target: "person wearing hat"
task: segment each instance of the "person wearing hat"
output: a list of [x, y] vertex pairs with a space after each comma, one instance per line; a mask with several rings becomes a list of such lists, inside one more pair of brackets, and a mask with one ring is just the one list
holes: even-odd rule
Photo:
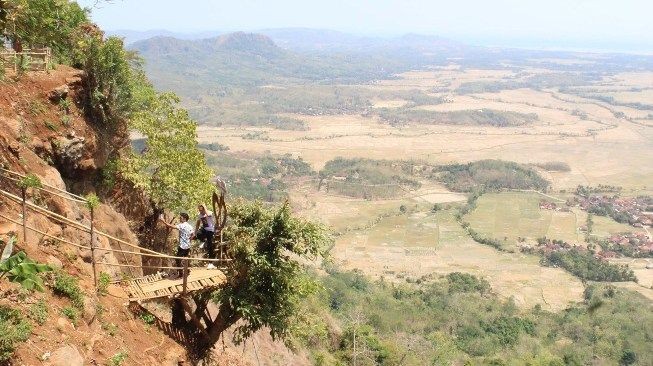
[[197, 206], [199, 214], [196, 222], [194, 239], [200, 240], [202, 243], [199, 248], [205, 248], [208, 258], [213, 258], [214, 254], [214, 245], [213, 241], [215, 229], [215, 219], [213, 213], [207, 209], [203, 203]]

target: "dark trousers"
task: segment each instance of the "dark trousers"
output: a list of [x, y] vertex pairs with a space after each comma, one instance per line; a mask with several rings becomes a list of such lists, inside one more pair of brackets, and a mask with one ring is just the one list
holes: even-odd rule
[[206, 251], [208, 258], [214, 258], [214, 250], [215, 252], [214, 243], [214, 232], [205, 230], [201, 227], [196, 234], [195, 238], [203, 242], [204, 242], [204, 248]]
[[[179, 257], [188, 257], [190, 252], [190, 249], [183, 249], [179, 247], [178, 246], [176, 256]], [[175, 259], [175, 266], [178, 267], [183, 267], [183, 264], [181, 259]], [[178, 274], [179, 276], [183, 276], [183, 269], [178, 269]]]

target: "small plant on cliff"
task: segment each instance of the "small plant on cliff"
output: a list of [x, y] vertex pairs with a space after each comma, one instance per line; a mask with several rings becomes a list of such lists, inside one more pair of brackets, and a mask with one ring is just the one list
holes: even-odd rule
[[39, 274], [45, 272], [52, 271], [51, 267], [45, 264], [38, 263], [29, 259], [25, 253], [22, 251], [0, 262], [0, 279], [6, 276], [9, 280], [9, 281], [19, 283], [25, 290], [34, 290], [43, 291], [43, 280]]
[[122, 351], [113, 355], [109, 360], [109, 365], [112, 366], [121, 366], [126, 359], [128, 358], [128, 354], [126, 352]]
[[28, 175], [21, 179], [19, 183], [18, 184], [20, 187], [25, 189], [30, 188], [41, 188], [42, 184], [39, 178], [39, 177], [34, 174], [28, 174]]
[[30, 318], [36, 322], [37, 324], [42, 325], [47, 321], [48, 315], [48, 306], [44, 300], [40, 300], [36, 303], [30, 307]]
[[99, 276], [98, 277], [98, 284], [97, 291], [99, 295], [103, 296], [107, 294], [109, 284], [111, 283], [111, 277], [108, 273], [104, 272], [100, 272]]
[[52, 287], [55, 293], [62, 296], [68, 297], [71, 301], [74, 306], [79, 309], [83, 309], [84, 305], [84, 296], [79, 286], [78, 282], [76, 278], [62, 271], [55, 272], [54, 281]]
[[67, 317], [74, 325], [76, 325], [79, 317], [79, 313], [78, 312], [75, 308], [68, 306], [69, 307], [64, 307], [61, 311], [63, 315]]
[[85, 197], [86, 201], [86, 205], [90, 210], [98, 207], [100, 203], [100, 201], [97, 195], [93, 193], [90, 193]]
[[0, 363], [4, 364], [12, 355], [15, 349], [17, 343], [26, 341], [28, 339], [31, 332], [31, 326], [29, 322], [21, 316], [21, 312], [3, 305], [0, 308]]

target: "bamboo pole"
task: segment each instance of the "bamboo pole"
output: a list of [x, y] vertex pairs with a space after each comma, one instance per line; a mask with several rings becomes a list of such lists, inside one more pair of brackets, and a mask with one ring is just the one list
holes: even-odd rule
[[182, 295], [185, 295], [187, 291], [187, 287], [188, 267], [188, 259], [187, 259], [183, 261], [183, 270], [182, 274], [183, 278]]
[[[81, 249], [90, 250], [91, 248], [86, 246], [80, 245], [72, 242], [65, 239], [59, 238], [39, 230], [27, 225], [26, 228], [46, 237], [59, 241], [66, 244], [74, 246]], [[160, 257], [160, 254], [152, 254], [135, 252], [115, 249], [111, 248], [106, 249], [100, 248], [96, 249], [101, 252], [103, 251], [121, 253], [144, 256], [147, 257]], [[177, 269], [181, 269], [184, 267], [164, 267], [148, 266], [150, 267], [142, 266], [130, 265], [130, 267], [135, 268], [160, 268]], [[21, 225], [21, 222], [12, 219], [4, 215], [0, 214], [0, 218], [4, 219], [15, 224]], [[110, 264], [102, 262], [98, 262], [99, 264], [103, 264], [120, 266], [116, 264]], [[224, 259], [220, 262], [230, 262], [232, 259]], [[182, 259], [186, 257], [173, 257], [173, 259]], [[188, 258], [189, 261], [195, 260], [195, 258]]]
[[[41, 182], [42, 186], [54, 189], [55, 190], [66, 194], [83, 202], [86, 202], [86, 199], [84, 197], [71, 193], [67, 191], [51, 185]], [[0, 167], [0, 171], [1, 171], [17, 176], [21, 178], [25, 178], [27, 176], [20, 173], [14, 172], [14, 171], [3, 168]]]
[[[87, 250], [91, 248], [89, 247], [83, 246], [55, 236], [51, 235], [27, 225], [26, 228], [35, 232], [39, 234], [53, 239], [62, 242], [76, 247], [81, 249], [85, 249]], [[1, 217], [10, 222], [20, 225], [22, 223], [20, 222], [12, 219], [8, 217], [1, 214], [0, 213], [0, 217]]]
[[[79, 230], [86, 232], [90, 231], [89, 227], [48, 210], [30, 202], [26, 202], [27, 206], [44, 215], [59, 221], [64, 224], [70, 225]], [[99, 235], [126, 245], [140, 250], [144, 252], [153, 254], [158, 257], [170, 259], [183, 259], [189, 257], [180, 257], [163, 254], [150, 249], [144, 248], [102, 232], [98, 230], [94, 230], [95, 235]], [[19, 202], [21, 201], [20, 197], [14, 195], [4, 190], [0, 189], [0, 194]], [[220, 262], [220, 259], [204, 258], [192, 258], [192, 260], [203, 262]], [[137, 255], [141, 253], [133, 253]]]
[[22, 217], [23, 237], [23, 243], [26, 244], [27, 240], [26, 216], [26, 189], [25, 187], [21, 187], [22, 208]]
[[94, 209], [95, 208], [91, 207], [89, 208], [90, 212], [90, 229], [91, 253], [92, 261], [93, 277], [95, 289], [97, 290], [97, 278], [96, 267], [95, 252], [94, 229]]

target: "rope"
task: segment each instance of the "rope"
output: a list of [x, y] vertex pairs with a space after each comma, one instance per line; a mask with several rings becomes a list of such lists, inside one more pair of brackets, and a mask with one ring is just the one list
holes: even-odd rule
[[[56, 192], [50, 191], [41, 187], [32, 187], [42, 191], [60, 197], [64, 199], [71, 200], [80, 203], [87, 203], [85, 202], [87, 201], [74, 198], [68, 197]], [[3, 178], [8, 179], [17, 182], [21, 182], [21, 180], [14, 178], [6, 176]]]
[[[26, 225], [25, 227], [40, 234], [48, 237], [79, 248], [84, 249], [90, 250], [91, 248], [89, 247], [80, 245], [69, 241], [65, 239], [59, 238], [41, 231], [30, 226]], [[7, 217], [1, 214], [0, 215], [3, 218], [18, 225], [22, 225], [22, 223]]]
[[[87, 202], [87, 200], [83, 197], [69, 192], [65, 190], [63, 190], [57, 187], [55, 187], [45, 183], [41, 183], [43, 187], [44, 186], [66, 194], [77, 199], [82, 201], [83, 202]], [[26, 176], [22, 174], [3, 168], [0, 167], [0, 171], [5, 171], [3, 172], [9, 173], [22, 178], [26, 178]]]
[[[26, 201], [26, 204], [30, 207], [38, 211], [45, 216], [58, 220], [65, 225], [65, 224], [69, 224], [73, 226], [77, 229], [89, 233], [91, 228], [48, 210], [30, 202]], [[97, 230], [94, 230], [96, 234], [140, 250], [150, 254], [151, 257], [155, 257], [171, 259], [185, 259], [190, 257], [180, 257], [163, 254], [128, 242]], [[0, 193], [14, 200], [18, 203], [22, 202], [21, 198], [10, 193], [0, 189]], [[194, 257], [190, 259], [202, 262], [219, 262], [224, 260], [218, 259], [214, 259]], [[130, 254], [143, 255], [143, 253], [129, 252]], [[118, 251], [114, 249], [101, 249], [99, 250]]]
[[[41, 231], [30, 226], [25, 227], [37, 233], [59, 241], [83, 249], [90, 250], [90, 247], [81, 245], [74, 243], [62, 238], [59, 238]], [[148, 266], [125, 265], [121, 264], [112, 264], [104, 262], [96, 262], [100, 264], [123, 267], [142, 268], [154, 268], [177, 269], [183, 269], [183, 267]], [[113, 249], [96, 248], [98, 251], [115, 252], [138, 255], [152, 257], [156, 257], [158, 256], [128, 251]], [[22, 225], [22, 223], [0, 214], [0, 218], [1, 217], [15, 224]], [[173, 257], [176, 259], [181, 259], [196, 260], [196, 258], [186, 257]], [[226, 259], [221, 260], [216, 260], [218, 261], [227, 262], [232, 260]]]
[[[118, 264], [103, 262], [97, 262], [95, 263], [110, 266], [124, 267], [137, 268], [146, 268], [167, 269], [183, 269], [183, 267], [163, 266], [143, 266], [145, 265], [140, 266], [124, 264]], [[191, 268], [193, 267], [188, 267]]]

